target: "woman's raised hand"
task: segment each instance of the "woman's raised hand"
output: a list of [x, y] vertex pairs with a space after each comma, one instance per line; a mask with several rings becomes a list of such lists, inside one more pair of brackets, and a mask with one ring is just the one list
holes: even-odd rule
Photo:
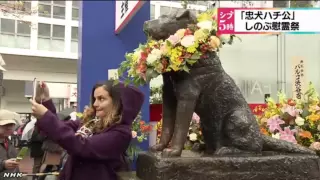
[[50, 99], [49, 89], [46, 83], [44, 82], [39, 82], [39, 83], [36, 88], [36, 98], [35, 96], [36, 101], [40, 102], [42, 101], [46, 101]]

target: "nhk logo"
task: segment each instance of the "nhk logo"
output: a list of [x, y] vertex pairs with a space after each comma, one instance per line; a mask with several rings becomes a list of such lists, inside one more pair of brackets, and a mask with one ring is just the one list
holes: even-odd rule
[[13, 171], [13, 173], [9, 172], [4, 172], [3, 174], [3, 178], [16, 178], [23, 177], [23, 173], [17, 172], [14, 173]]

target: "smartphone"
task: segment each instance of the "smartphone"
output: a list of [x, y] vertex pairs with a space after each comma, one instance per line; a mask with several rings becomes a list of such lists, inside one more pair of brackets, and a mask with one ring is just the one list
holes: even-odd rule
[[27, 147], [23, 147], [18, 154], [16, 158], [16, 162], [20, 162], [27, 154], [29, 149]]
[[35, 79], [34, 77], [33, 84], [33, 101], [35, 101], [36, 94], [37, 86], [38, 83], [36, 82], [38, 82], [36, 77]]

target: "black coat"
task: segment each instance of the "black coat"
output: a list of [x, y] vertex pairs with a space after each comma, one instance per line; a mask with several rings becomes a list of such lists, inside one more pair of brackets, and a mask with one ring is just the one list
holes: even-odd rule
[[31, 138], [29, 144], [30, 151], [30, 155], [32, 158], [36, 157], [40, 157], [44, 155], [44, 151], [42, 150], [42, 146], [45, 139], [45, 137], [39, 133], [38, 129], [36, 128], [38, 127], [35, 127]]

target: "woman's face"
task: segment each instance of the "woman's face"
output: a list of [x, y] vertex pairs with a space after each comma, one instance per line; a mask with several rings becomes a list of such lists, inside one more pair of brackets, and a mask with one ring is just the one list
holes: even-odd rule
[[15, 127], [15, 124], [9, 124], [1, 126], [0, 127], [0, 135], [6, 137], [12, 135], [13, 132]]
[[103, 86], [102, 86], [95, 89], [94, 94], [95, 101], [93, 105], [96, 111], [96, 116], [102, 119], [103, 118], [110, 114], [113, 108], [112, 98], [110, 96], [108, 92], [108, 91], [105, 90]]

